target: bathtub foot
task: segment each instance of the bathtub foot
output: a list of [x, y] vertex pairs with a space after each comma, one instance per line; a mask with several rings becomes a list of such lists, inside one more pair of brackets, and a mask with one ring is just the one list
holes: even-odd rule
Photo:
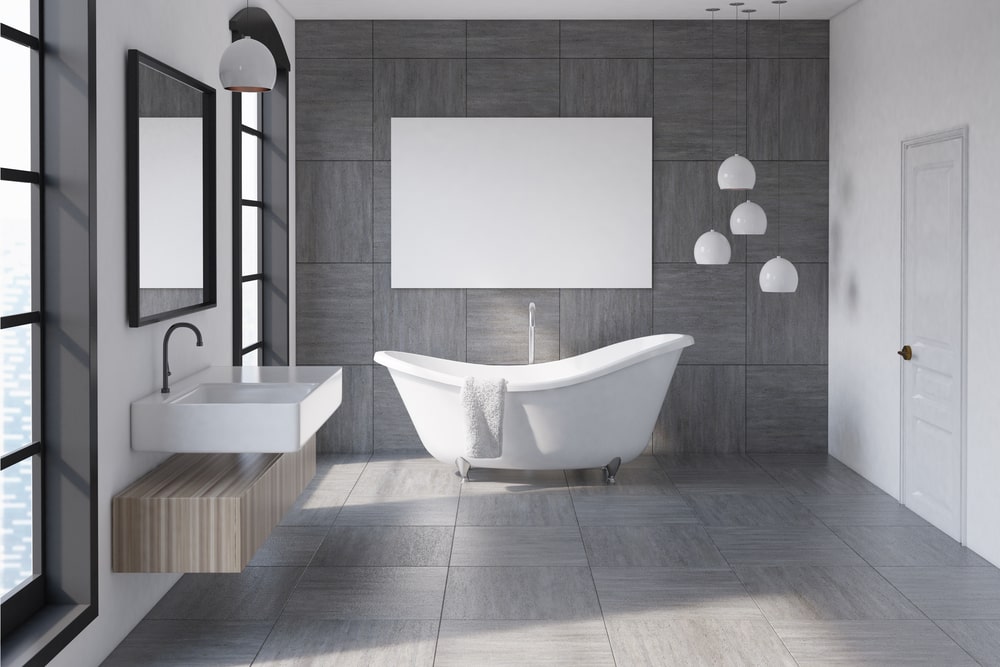
[[603, 469], [607, 476], [607, 483], [612, 485], [616, 483], [615, 477], [621, 464], [621, 457], [616, 457], [610, 461]]
[[471, 464], [465, 459], [461, 457], [458, 457], [455, 462], [459, 476], [462, 478], [462, 484], [469, 480], [469, 472], [471, 468]]

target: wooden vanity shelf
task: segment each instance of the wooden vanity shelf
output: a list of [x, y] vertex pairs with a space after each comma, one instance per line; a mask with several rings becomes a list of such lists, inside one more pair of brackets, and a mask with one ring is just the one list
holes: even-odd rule
[[298, 452], [279, 454], [179, 454], [173, 456], [112, 499], [112, 569], [116, 572], [240, 572], [313, 477], [316, 470], [316, 446], [314, 437]]

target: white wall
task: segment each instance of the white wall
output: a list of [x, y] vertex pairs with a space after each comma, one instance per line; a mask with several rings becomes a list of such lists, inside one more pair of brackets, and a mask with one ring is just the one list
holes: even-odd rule
[[900, 372], [896, 354], [900, 342], [900, 142], [904, 139], [964, 125], [969, 126], [969, 171], [968, 458], [968, 546], [1000, 566], [1000, 396], [1000, 356], [993, 351], [1000, 334], [1000, 300], [995, 289], [1000, 280], [1000, 219], [996, 216], [1000, 178], [1000, 4], [994, 0], [861, 0], [831, 21], [830, 106], [830, 311], [829, 428], [830, 452], [894, 496], [899, 497], [900, 411]]
[[[125, 166], [125, 69], [127, 49], [136, 48], [217, 89], [217, 151], [218, 307], [182, 318], [199, 326], [204, 336], [205, 348], [196, 348], [191, 332], [179, 331], [172, 339], [171, 362], [175, 380], [211, 364], [231, 365], [232, 306], [231, 115], [230, 95], [218, 83], [218, 61], [231, 40], [228, 19], [246, 5], [242, 0], [211, 1], [197, 0], [102, 0], [97, 3], [97, 232], [99, 401], [98, 406], [99, 474], [99, 615], [51, 664], [77, 667], [99, 664], [177, 580], [177, 575], [113, 574], [110, 559], [111, 498], [167, 456], [131, 451], [129, 409], [131, 401], [155, 391], [160, 385], [161, 344], [164, 331], [175, 320], [135, 329], [126, 326]], [[294, 55], [294, 22], [277, 0], [262, 0], [254, 4], [267, 10], [277, 25], [290, 56]], [[289, 88], [294, 102], [294, 70]], [[294, 127], [294, 107], [289, 116]]]

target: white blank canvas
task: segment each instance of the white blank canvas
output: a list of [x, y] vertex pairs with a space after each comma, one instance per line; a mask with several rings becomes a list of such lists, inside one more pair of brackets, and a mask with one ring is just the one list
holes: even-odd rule
[[652, 189], [651, 118], [393, 118], [391, 129], [391, 284], [393, 288], [650, 288], [652, 267]]

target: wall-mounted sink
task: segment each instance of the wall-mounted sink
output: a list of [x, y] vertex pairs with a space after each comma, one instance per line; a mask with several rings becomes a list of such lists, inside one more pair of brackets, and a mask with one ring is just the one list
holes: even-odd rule
[[211, 367], [172, 384], [170, 393], [164, 394], [157, 391], [131, 404], [132, 446], [133, 450], [196, 453], [253, 452], [290, 452], [299, 450], [342, 403], [342, 370], [338, 367]]

